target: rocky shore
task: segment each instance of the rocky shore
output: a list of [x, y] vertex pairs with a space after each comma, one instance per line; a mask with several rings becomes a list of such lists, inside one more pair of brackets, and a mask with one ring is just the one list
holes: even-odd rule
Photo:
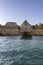
[[21, 35], [25, 32], [29, 33], [30, 36], [30, 33], [35, 36], [43, 36], [43, 24], [38, 24], [31, 26], [33, 25], [31, 25], [25, 20], [21, 25], [21, 26], [18, 25], [14, 22], [7, 22], [4, 26], [0, 24], [0, 36], [17, 36]]

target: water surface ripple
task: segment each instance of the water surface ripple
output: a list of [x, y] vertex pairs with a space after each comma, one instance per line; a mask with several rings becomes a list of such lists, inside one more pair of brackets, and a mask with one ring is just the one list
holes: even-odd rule
[[11, 36], [13, 37], [9, 36], [5, 37], [7, 36], [3, 37], [0, 37], [0, 65], [43, 65], [43, 36], [34, 36], [30, 39], [21, 39], [21, 37], [19, 36]]

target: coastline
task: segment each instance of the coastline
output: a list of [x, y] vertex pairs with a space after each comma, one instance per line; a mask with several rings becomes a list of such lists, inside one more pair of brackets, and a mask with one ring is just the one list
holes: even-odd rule
[[0, 36], [22, 36], [22, 32], [26, 32], [30, 34], [30, 36], [32, 32], [32, 36], [43, 36], [43, 24], [39, 24], [38, 26], [38, 24], [33, 26], [31, 25], [25, 20], [21, 25], [22, 26], [17, 25], [17, 23], [13, 22], [7, 22], [4, 26], [0, 24]]

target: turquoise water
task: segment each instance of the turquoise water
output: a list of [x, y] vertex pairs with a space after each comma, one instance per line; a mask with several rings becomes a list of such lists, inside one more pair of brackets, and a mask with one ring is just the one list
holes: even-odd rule
[[43, 65], [43, 36], [33, 36], [33, 37], [28, 39], [24, 39], [19, 36], [14, 36], [16, 37], [12, 36], [13, 37], [9, 36], [5, 37], [7, 36], [3, 37], [0, 37], [0, 65]]

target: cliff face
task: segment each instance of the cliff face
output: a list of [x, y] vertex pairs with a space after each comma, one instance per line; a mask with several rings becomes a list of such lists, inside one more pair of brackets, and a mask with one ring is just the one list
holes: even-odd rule
[[10, 22], [6, 23], [6, 25], [1, 27], [0, 28], [0, 35], [6, 35], [4, 36], [10, 35], [8, 36], [12, 35], [10, 36], [16, 35], [20, 35], [20, 29], [19, 31], [20, 27], [15, 23]]
[[25, 20], [21, 25], [21, 28], [20, 26], [21, 29], [20, 28], [21, 32], [22, 36], [25, 37], [27, 36], [30, 37], [32, 36], [32, 29], [30, 24]]
[[43, 29], [32, 29], [32, 35], [37, 36], [43, 36]]
[[24, 32], [28, 32], [29, 36], [32, 32], [32, 35], [38, 36], [42, 36], [43, 34], [43, 24], [31, 26], [26, 20], [20, 25], [22, 26], [18, 26], [15, 22], [9, 22], [4, 25], [5, 26], [0, 25], [0, 36], [12, 36], [21, 35], [23, 31]]
[[21, 25], [20, 29], [21, 27], [21, 32], [31, 32], [31, 28], [32, 29], [30, 24], [25, 20]]
[[32, 35], [39, 36], [43, 36], [43, 24], [39, 23], [40, 24], [37, 24], [33, 26], [32, 27]]

